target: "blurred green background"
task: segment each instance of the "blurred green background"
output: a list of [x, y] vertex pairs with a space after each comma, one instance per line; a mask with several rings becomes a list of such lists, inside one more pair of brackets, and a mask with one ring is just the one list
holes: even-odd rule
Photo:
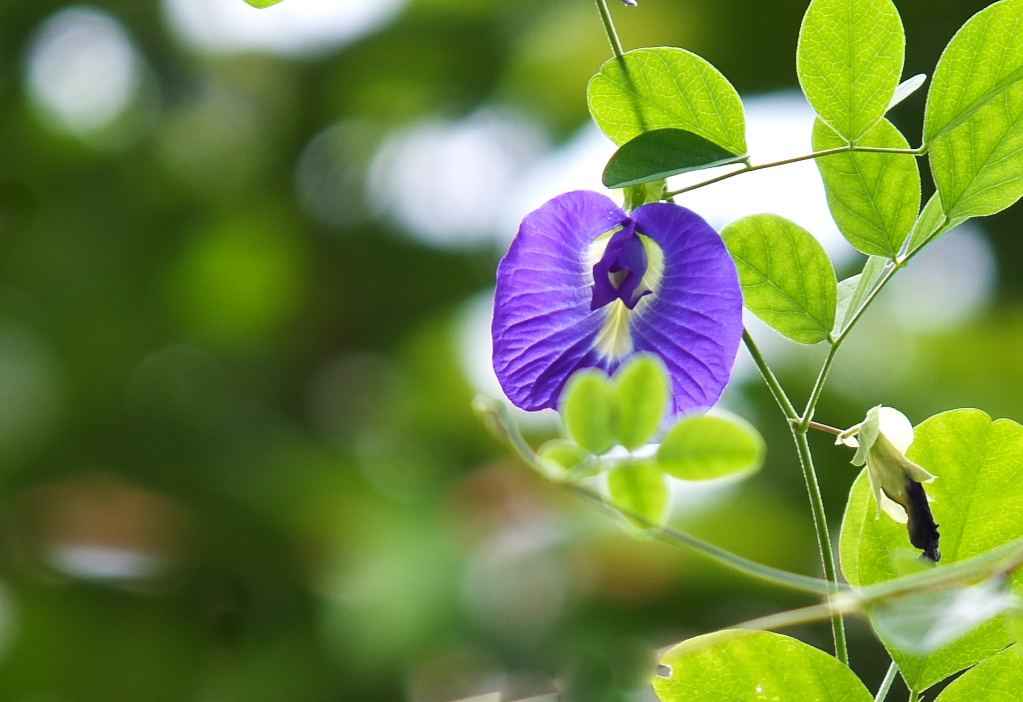
[[[634, 537], [586, 504], [539, 481], [488, 436], [469, 409], [474, 393], [494, 392], [488, 372], [487, 304], [497, 262], [522, 215], [562, 189], [596, 182], [607, 145], [586, 129], [585, 82], [610, 55], [592, 0], [290, 0], [261, 14], [238, 0], [112, 0], [85, 5], [5, 0], [0, 5], [0, 699], [29, 702], [292, 701], [360, 700], [442, 702], [499, 691], [502, 699], [651, 700], [643, 685], [654, 647], [808, 600], [728, 573], [690, 554]], [[897, 406], [915, 422], [944, 409], [976, 405], [994, 416], [1023, 420], [1023, 287], [1019, 208], [949, 237], [913, 264], [849, 341], [818, 413], [822, 422], [849, 427], [877, 402]], [[807, 499], [784, 424], [743, 358], [724, 403], [760, 426], [770, 445], [766, 469], [747, 483], [678, 486], [673, 523], [756, 560], [810, 574], [818, 569]], [[804, 0], [640, 0], [640, 8], [613, 7], [626, 48], [666, 44], [688, 47], [715, 63], [745, 96], [792, 95], [795, 43]], [[906, 76], [931, 71], [943, 46], [983, 0], [899, 0], [909, 40]], [[755, 332], [796, 397], [806, 397], [819, 358], [757, 327]], [[854, 470], [824, 435], [814, 442], [835, 535]], [[853, 667], [875, 688], [888, 662], [865, 625], [852, 623]], [[899, 107], [893, 118], [918, 144], [924, 92]], [[524, 420], [537, 444], [555, 431], [549, 418]], [[829, 630], [809, 626], [791, 633], [828, 649]], [[841, 274], [853, 274], [859, 259], [836, 254]]]

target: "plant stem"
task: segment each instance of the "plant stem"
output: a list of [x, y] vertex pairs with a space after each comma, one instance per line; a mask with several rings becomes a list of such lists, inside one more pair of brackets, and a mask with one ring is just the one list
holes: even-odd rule
[[[744, 574], [773, 584], [819, 595], [832, 595], [835, 591], [833, 584], [817, 578], [791, 573], [748, 560], [683, 532], [653, 524], [639, 514], [607, 502], [599, 492], [585, 485], [551, 481], [616, 514], [622, 514], [638, 523], [648, 525], [651, 532], [661, 540], [683, 545], [725, 566]], [[525, 440], [504, 403], [480, 395], [473, 402], [474, 409], [498, 436], [507, 442], [523, 460], [541, 475], [548, 477], [538, 465], [537, 455]]]
[[[776, 377], [771, 370], [748, 330], [744, 328], [743, 339], [745, 344], [779, 407], [788, 419], [799, 457], [811, 503], [815, 528], [823, 569], [833, 595], [837, 591], [837, 572], [834, 555], [830, 542], [830, 537], [827, 520], [807, 438], [807, 430]], [[832, 612], [832, 622], [836, 656], [844, 663], [848, 663], [848, 654], [841, 612]], [[816, 400], [811, 397], [812, 404], [808, 405], [808, 415], [811, 414]]]
[[771, 370], [748, 330], [744, 328], [743, 333], [743, 341], [776, 402], [789, 421], [798, 421], [799, 416], [778, 380]]
[[562, 483], [562, 485], [591, 502], [613, 513], [623, 515], [645, 527], [651, 534], [664, 541], [685, 546], [724, 566], [748, 576], [776, 585], [819, 595], [832, 595], [836, 592], [833, 584], [820, 579], [779, 570], [744, 558], [688, 534], [666, 527], [660, 527], [633, 511], [608, 502], [599, 492], [587, 486], [576, 483]]
[[890, 666], [882, 682], [878, 692], [875, 698], [875, 702], [884, 702], [899, 670], [897, 663], [893, 661]]
[[799, 422], [798, 428], [805, 433], [809, 427], [818, 402], [823, 391], [826, 381], [840, 345], [840, 342], [836, 341], [832, 344], [825, 362], [822, 367], [811, 393], [802, 417]]
[[[924, 149], [907, 149], [876, 147], [867, 147], [848, 145], [769, 163], [756, 165], [751, 165], [747, 162], [746, 167], [696, 184], [673, 191], [669, 191], [664, 194], [665, 199], [731, 178], [741, 174], [805, 161], [842, 153], [855, 152], [901, 154], [920, 156], [924, 153]], [[605, 0], [597, 0], [599, 6]]]
[[920, 698], [920, 693], [915, 690], [911, 690], [910, 693], [909, 702], [919, 702]]
[[[811, 504], [816, 535], [825, 577], [833, 589], [832, 594], [838, 591], [836, 563], [831, 543], [827, 518], [808, 441], [807, 429], [793, 424], [791, 427]], [[832, 614], [832, 624], [836, 656], [842, 662], [848, 665], [848, 653], [843, 621], [841, 612], [835, 610]]]
[[871, 292], [851, 318], [842, 331], [833, 341], [833, 348], [836, 349], [840, 346], [855, 325], [880, 293], [889, 282], [898, 270], [906, 265], [912, 256], [911, 256], [901, 263], [897, 263], [890, 261], [880, 279]]
[[610, 43], [615, 56], [620, 62], [624, 62], [624, 53], [621, 42], [614, 25], [606, 0], [596, 0], [596, 4], [608, 39]]

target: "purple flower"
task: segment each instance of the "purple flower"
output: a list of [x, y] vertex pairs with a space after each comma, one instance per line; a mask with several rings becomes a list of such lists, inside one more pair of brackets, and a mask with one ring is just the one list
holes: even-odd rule
[[632, 353], [644, 351], [660, 355], [671, 375], [674, 413], [710, 407], [718, 400], [729, 378], [742, 333], [742, 297], [735, 266], [719, 234], [694, 212], [672, 203], [646, 204], [628, 215], [609, 198], [596, 192], [577, 191], [561, 194], [527, 216], [498, 268], [494, 318], [492, 326], [495, 370], [505, 392], [514, 404], [529, 411], [555, 407], [568, 378], [578, 369], [596, 367], [610, 374]]

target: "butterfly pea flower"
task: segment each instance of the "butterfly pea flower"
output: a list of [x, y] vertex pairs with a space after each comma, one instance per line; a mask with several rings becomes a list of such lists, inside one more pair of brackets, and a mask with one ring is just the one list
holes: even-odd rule
[[628, 214], [608, 197], [592, 191], [576, 191], [559, 195], [525, 217], [516, 236], [498, 268], [493, 325], [494, 368], [506, 394], [515, 405], [529, 411], [555, 407], [570, 375], [583, 368], [598, 368], [611, 375], [632, 353], [649, 352], [659, 355], [669, 371], [672, 387], [671, 410], [675, 413], [710, 407], [717, 401], [727, 384], [742, 335], [742, 297], [736, 268], [720, 236], [703, 218], [686, 208], [667, 202], [646, 204]]
[[924, 556], [937, 563], [940, 559], [938, 524], [934, 520], [923, 484], [935, 481], [935, 476], [905, 456], [914, 439], [914, 430], [908, 418], [896, 409], [879, 405], [871, 409], [863, 422], [847, 430], [838, 436], [836, 443], [857, 448], [851, 464], [858, 466], [866, 465], [878, 507], [878, 519], [882, 510], [901, 523], [906, 523], [912, 545], [924, 551]]

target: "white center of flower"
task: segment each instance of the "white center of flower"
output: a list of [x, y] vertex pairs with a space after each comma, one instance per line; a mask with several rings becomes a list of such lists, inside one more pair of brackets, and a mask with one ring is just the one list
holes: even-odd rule
[[[593, 313], [606, 315], [604, 324], [596, 338], [595, 347], [602, 356], [613, 361], [621, 360], [633, 352], [634, 346], [630, 330], [631, 319], [641, 313], [650, 304], [657, 294], [664, 275], [665, 262], [663, 250], [660, 245], [648, 236], [637, 233], [644, 246], [648, 260], [648, 267], [640, 284], [653, 292], [640, 299], [632, 311], [620, 300], [616, 300]], [[609, 241], [617, 228], [598, 237], [589, 245], [584, 262], [587, 268], [591, 270], [604, 255]]]

